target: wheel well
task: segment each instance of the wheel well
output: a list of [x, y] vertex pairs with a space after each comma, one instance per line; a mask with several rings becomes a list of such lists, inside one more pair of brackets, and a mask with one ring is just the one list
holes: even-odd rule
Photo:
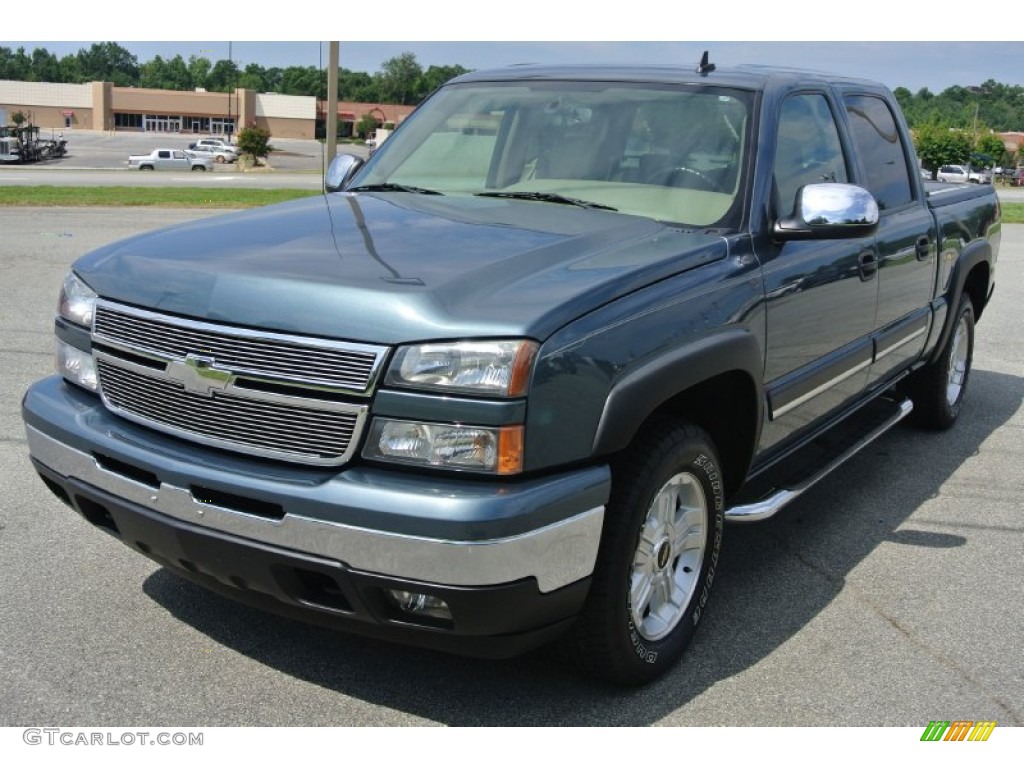
[[973, 306], [975, 320], [979, 320], [988, 300], [987, 292], [989, 284], [990, 266], [987, 262], [982, 262], [973, 267], [965, 280], [964, 291], [971, 299]]
[[759, 421], [757, 389], [748, 374], [740, 371], [732, 371], [714, 377], [686, 390], [660, 405], [644, 422], [636, 435], [642, 435], [648, 425], [670, 419], [688, 422], [700, 427], [709, 434], [719, 454], [724, 476], [726, 495], [736, 491], [744, 480], [754, 451]]

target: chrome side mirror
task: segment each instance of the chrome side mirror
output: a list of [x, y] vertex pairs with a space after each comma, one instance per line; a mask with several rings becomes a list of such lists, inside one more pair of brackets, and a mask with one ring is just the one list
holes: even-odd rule
[[325, 179], [325, 191], [332, 192], [343, 190], [354, 175], [365, 162], [360, 158], [350, 154], [340, 154], [333, 159], [329, 167]]
[[819, 183], [804, 186], [798, 191], [795, 212], [792, 217], [777, 221], [773, 230], [777, 239], [784, 240], [835, 239], [862, 237], [873, 234], [879, 222], [879, 209], [876, 201], [869, 191], [856, 185], [841, 183]]

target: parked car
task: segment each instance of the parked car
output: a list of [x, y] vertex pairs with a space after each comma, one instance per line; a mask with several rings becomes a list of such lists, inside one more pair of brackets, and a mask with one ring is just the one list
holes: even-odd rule
[[209, 171], [213, 169], [213, 161], [208, 158], [194, 156], [184, 150], [176, 149], [157, 149], [146, 155], [138, 155], [128, 156], [128, 167], [142, 171], [168, 170], [173, 171]]
[[200, 139], [189, 145], [189, 149], [222, 149], [234, 152], [236, 155], [240, 154], [240, 150], [238, 146], [221, 138], [214, 137]]
[[940, 167], [937, 176], [938, 181], [946, 182], [971, 183], [976, 183], [989, 184], [992, 180], [991, 174], [984, 170], [980, 171], [972, 169], [966, 166], [958, 165], [945, 165]]
[[[76, 260], [61, 291], [56, 322], [57, 373], [32, 385], [22, 401], [28, 452], [47, 486], [86, 521], [183, 577], [252, 605], [374, 637], [492, 658], [520, 654], [567, 632], [569, 655], [590, 673], [622, 684], [646, 683], [671, 668], [695, 635], [719, 575], [726, 522], [763, 521], [912, 412], [922, 426], [943, 430], [986, 407], [960, 411], [969, 385], [975, 330], [993, 292], [1000, 238], [1000, 206], [992, 185], [965, 185], [928, 196], [898, 103], [885, 85], [800, 71], [718, 68], [703, 61], [699, 69], [515, 68], [462, 75], [441, 87], [368, 160], [340, 154], [327, 170], [324, 195], [183, 224], [102, 247]], [[767, 591], [729, 604], [740, 612], [752, 601], [786, 602]], [[898, 459], [909, 474], [921, 458], [909, 447]], [[137, 589], [112, 572], [104, 590]], [[857, 484], [878, 483], [867, 461]], [[743, 657], [743, 632], [726, 640]], [[856, 646], [855, 628], [835, 643]], [[768, 635], [786, 631], [783, 615]]]
[[195, 146], [187, 151], [190, 155], [202, 158], [206, 158], [218, 163], [232, 163], [238, 161], [239, 153], [227, 146], [219, 147], [204, 145], [200, 146]]
[[1016, 187], [1024, 186], [1024, 168], [1019, 168], [1010, 171], [1007, 178], [1011, 186], [1018, 186]]

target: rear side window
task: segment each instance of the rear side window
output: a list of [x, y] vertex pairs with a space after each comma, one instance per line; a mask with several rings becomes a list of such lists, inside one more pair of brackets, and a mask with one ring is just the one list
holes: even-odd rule
[[872, 95], [847, 96], [845, 100], [854, 144], [866, 174], [866, 185], [875, 197], [881, 210], [895, 208], [912, 202], [913, 194], [906, 159], [906, 155], [893, 114], [884, 100]]

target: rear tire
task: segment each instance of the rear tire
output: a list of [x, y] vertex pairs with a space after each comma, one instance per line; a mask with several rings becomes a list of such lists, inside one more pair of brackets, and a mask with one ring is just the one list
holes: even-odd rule
[[953, 426], [959, 414], [965, 396], [973, 358], [974, 336], [974, 316], [973, 305], [968, 294], [963, 294], [957, 309], [954, 327], [938, 359], [916, 372], [911, 382], [909, 393], [914, 403], [914, 421], [921, 426], [932, 429], [945, 430]]
[[613, 464], [613, 487], [590, 593], [570, 637], [570, 651], [579, 665], [590, 675], [618, 684], [639, 685], [659, 677], [677, 662], [690, 642], [706, 605], [715, 574], [724, 528], [723, 482], [714, 446], [705, 431], [688, 424], [670, 424], [650, 429], [638, 436], [626, 454]]

